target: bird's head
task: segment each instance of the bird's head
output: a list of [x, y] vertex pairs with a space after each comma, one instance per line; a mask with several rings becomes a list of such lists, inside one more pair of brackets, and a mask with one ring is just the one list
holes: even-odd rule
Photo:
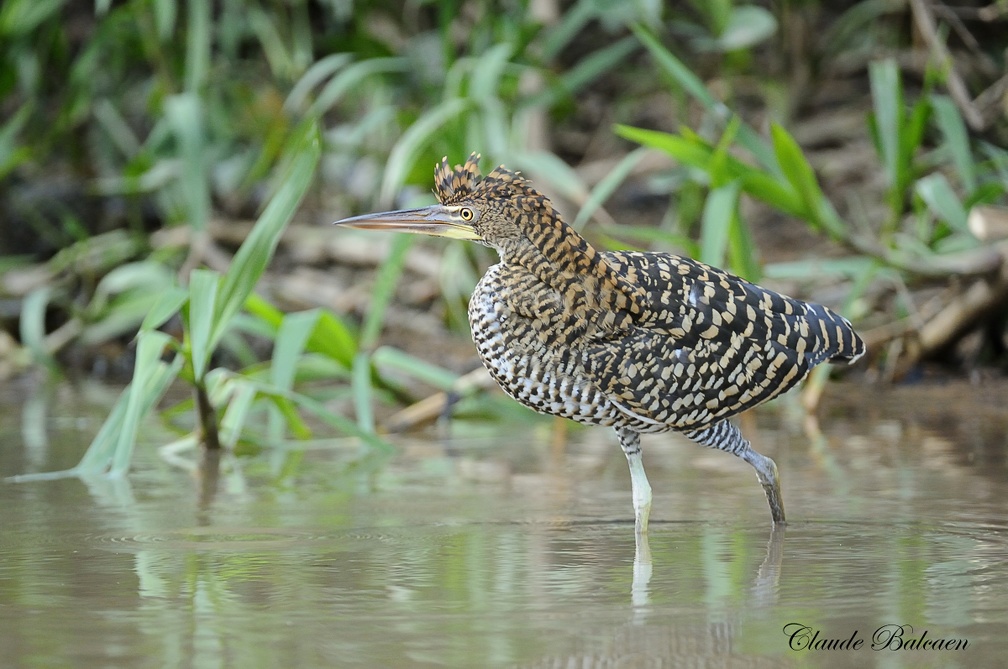
[[368, 214], [340, 220], [335, 224], [362, 229], [390, 230], [477, 241], [497, 249], [503, 257], [529, 243], [528, 218], [538, 216], [540, 221], [557, 218], [551, 203], [520, 175], [499, 166], [483, 177], [478, 168], [479, 154], [472, 153], [463, 165], [452, 167], [444, 157], [435, 169], [435, 189], [440, 203], [422, 208]]

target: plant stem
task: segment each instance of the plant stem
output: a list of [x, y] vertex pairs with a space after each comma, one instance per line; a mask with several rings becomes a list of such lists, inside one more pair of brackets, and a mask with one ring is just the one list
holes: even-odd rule
[[198, 413], [201, 431], [201, 439], [206, 449], [215, 451], [221, 448], [220, 444], [216, 414], [213, 406], [211, 403], [203, 383], [196, 383], [194, 389], [195, 397]]

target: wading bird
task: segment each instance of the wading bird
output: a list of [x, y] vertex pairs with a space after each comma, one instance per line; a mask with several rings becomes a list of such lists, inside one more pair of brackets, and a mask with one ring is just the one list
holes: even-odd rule
[[789, 390], [822, 361], [855, 361], [866, 349], [849, 322], [824, 306], [792, 299], [700, 262], [670, 254], [626, 251], [599, 252], [563, 220], [552, 204], [523, 177], [500, 166], [482, 177], [475, 153], [461, 166], [451, 167], [446, 158], [435, 168], [435, 187], [440, 204], [422, 208], [363, 215], [338, 221], [338, 225], [474, 240], [497, 250], [501, 259], [478, 282], [467, 308], [473, 337], [481, 360], [505, 393], [531, 409], [588, 424], [614, 427], [629, 464], [637, 534], [646, 534], [653, 493], [643, 467], [639, 434], [677, 431], [701, 445], [736, 455], [753, 466], [766, 495], [774, 523], [786, 522], [776, 463], [755, 451], [729, 418]]

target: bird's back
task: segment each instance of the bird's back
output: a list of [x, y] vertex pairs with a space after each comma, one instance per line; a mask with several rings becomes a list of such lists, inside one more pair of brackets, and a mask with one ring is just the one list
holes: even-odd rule
[[[639, 323], [657, 328], [679, 321], [685, 314], [692, 314], [697, 326], [720, 314], [719, 330], [728, 333], [742, 332], [752, 339], [774, 339], [781, 345], [801, 350], [806, 363], [811, 367], [826, 361], [853, 362], [865, 353], [864, 343], [847, 320], [822, 305], [798, 300], [751, 283], [731, 273], [686, 257], [663, 253], [618, 251], [600, 254], [609, 266], [641, 288], [647, 296], [647, 314]], [[693, 339], [700, 337], [705, 328], [691, 328]], [[675, 304], [683, 305], [678, 312], [669, 306]]]
[[614, 401], [636, 415], [678, 429], [702, 427], [762, 403], [794, 387], [815, 366], [825, 361], [854, 361], [864, 353], [864, 344], [848, 321], [822, 305], [803, 302], [757, 286], [730, 273], [687, 258], [658, 253], [613, 252], [601, 254], [606, 263], [629, 284], [637, 286], [639, 299], [644, 302], [632, 328], [612, 334], [595, 345], [588, 356], [592, 375]]

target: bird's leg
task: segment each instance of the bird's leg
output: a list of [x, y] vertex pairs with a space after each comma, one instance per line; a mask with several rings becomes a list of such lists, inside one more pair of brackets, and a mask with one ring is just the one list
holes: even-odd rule
[[652, 490], [646, 476], [643, 464], [639, 433], [633, 430], [618, 427], [617, 433], [621, 446], [627, 458], [631, 476], [633, 506], [635, 514], [635, 530], [638, 535], [647, 534], [649, 517], [652, 501]]
[[773, 460], [753, 450], [748, 440], [743, 437], [737, 426], [726, 420], [722, 420], [705, 429], [683, 432], [686, 436], [700, 445], [728, 452], [741, 458], [754, 467], [766, 495], [774, 524], [782, 524], [786, 522], [777, 466]]

